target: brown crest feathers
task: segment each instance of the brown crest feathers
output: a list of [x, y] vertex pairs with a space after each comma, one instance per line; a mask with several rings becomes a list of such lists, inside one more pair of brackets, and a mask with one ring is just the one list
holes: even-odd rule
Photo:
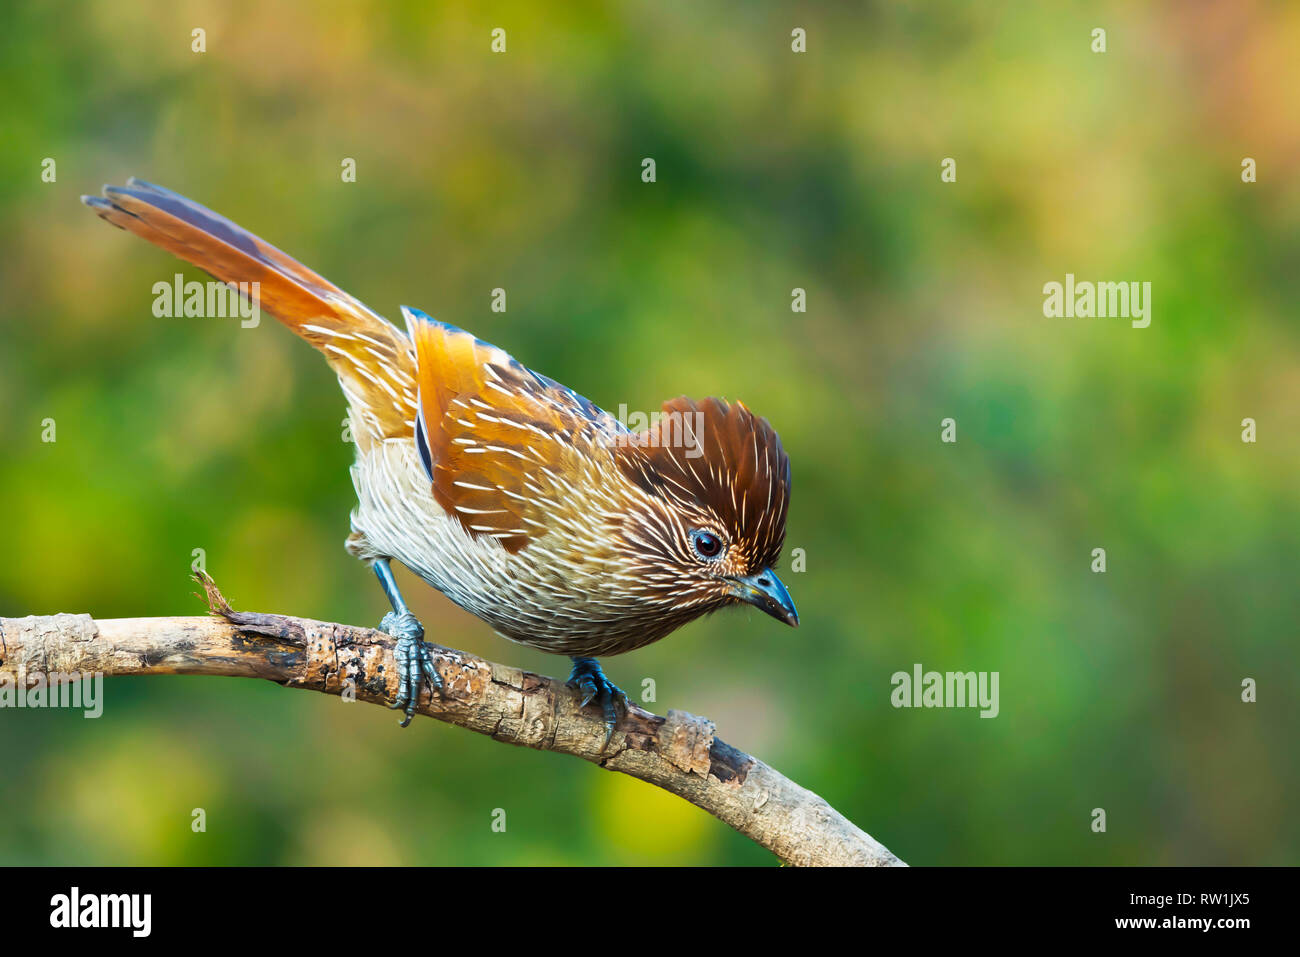
[[618, 442], [617, 457], [624, 474], [648, 493], [715, 513], [736, 545], [740, 546], [754, 570], [776, 564], [783, 544], [791, 484], [790, 464], [779, 438], [766, 419], [754, 415], [742, 404], [711, 397], [698, 402], [682, 397], [663, 403], [661, 418], [649, 428], [623, 436]]

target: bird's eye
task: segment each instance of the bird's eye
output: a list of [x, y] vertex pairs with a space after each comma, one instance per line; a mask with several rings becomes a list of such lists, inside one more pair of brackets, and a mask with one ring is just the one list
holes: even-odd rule
[[713, 560], [719, 557], [722, 551], [722, 542], [718, 537], [706, 531], [697, 529], [690, 533], [691, 542], [696, 553], [702, 558], [708, 560]]

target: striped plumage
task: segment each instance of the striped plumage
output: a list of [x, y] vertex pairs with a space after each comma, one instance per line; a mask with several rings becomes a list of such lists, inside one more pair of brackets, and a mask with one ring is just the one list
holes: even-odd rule
[[123, 188], [105, 187], [104, 198], [83, 198], [103, 217], [229, 283], [259, 282], [261, 307], [320, 350], [335, 371], [347, 399], [358, 453], [351, 472], [358, 497], [347, 549], [365, 561], [395, 559], [512, 640], [557, 653], [585, 657], [622, 653], [655, 641], [700, 615], [737, 602], [748, 602], [791, 624], [798, 622], [787, 594], [771, 570], [781, 553], [790, 489], [789, 461], [774, 430], [739, 403], [679, 398], [663, 405], [664, 419], [635, 434], [589, 401], [468, 333], [403, 306], [405, 333], [297, 262], [220, 216], [172, 192], [133, 179]]

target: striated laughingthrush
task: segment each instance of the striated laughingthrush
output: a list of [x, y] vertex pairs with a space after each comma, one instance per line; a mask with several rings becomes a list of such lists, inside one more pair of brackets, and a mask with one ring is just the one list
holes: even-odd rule
[[259, 305], [322, 352], [336, 373], [349, 405], [357, 455], [351, 472], [358, 499], [347, 541], [348, 552], [373, 565], [393, 609], [380, 626], [395, 637], [401, 687], [392, 707], [405, 709], [405, 727], [414, 712], [423, 678], [440, 693], [442, 684], [418, 620], [407, 610], [388, 565], [393, 558], [511, 640], [574, 659], [569, 683], [604, 709], [608, 743], [626, 696], [606, 678], [595, 658], [640, 649], [701, 615], [731, 604], [748, 603], [792, 626], [799, 622], [792, 600], [773, 570], [782, 549], [790, 491], [790, 463], [773, 428], [737, 401], [671, 399], [657, 423], [635, 433], [576, 392], [521, 365], [506, 352], [404, 305], [405, 333], [329, 282], [242, 228], [174, 192], [131, 178], [126, 187], [104, 187], [104, 197], [82, 197], [103, 219], [142, 237], [227, 283], [259, 283]]

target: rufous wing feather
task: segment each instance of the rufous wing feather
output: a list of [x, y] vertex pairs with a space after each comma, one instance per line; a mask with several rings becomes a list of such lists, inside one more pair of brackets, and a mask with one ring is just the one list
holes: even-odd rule
[[582, 396], [546, 377], [531, 371], [503, 351], [458, 328], [432, 319], [418, 310], [401, 307], [415, 348], [420, 409], [417, 427], [417, 441], [436, 501], [472, 535], [494, 537], [512, 554], [543, 535], [580, 503], [579, 477], [591, 464], [594, 450], [608, 458], [608, 442], [622, 430], [617, 421]]

